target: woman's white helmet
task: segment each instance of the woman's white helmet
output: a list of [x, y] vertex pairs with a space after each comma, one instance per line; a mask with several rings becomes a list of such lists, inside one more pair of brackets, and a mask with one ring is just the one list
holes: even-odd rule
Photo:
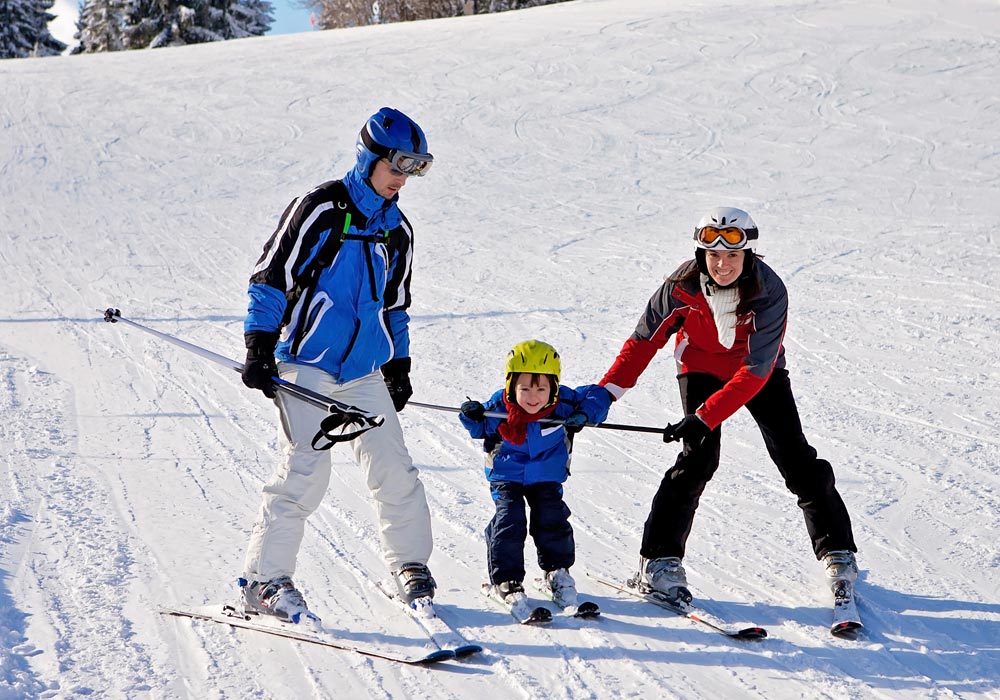
[[695, 259], [701, 273], [708, 276], [709, 272], [706, 260], [706, 251], [745, 250], [742, 273], [734, 284], [748, 278], [754, 273], [756, 257], [755, 249], [758, 239], [758, 229], [751, 216], [744, 210], [732, 207], [716, 207], [702, 216], [695, 228], [693, 237], [696, 244]]
[[751, 216], [744, 210], [732, 207], [716, 207], [701, 217], [695, 228], [693, 237], [698, 248], [707, 250], [724, 248], [732, 250], [755, 249], [758, 239], [758, 229]]

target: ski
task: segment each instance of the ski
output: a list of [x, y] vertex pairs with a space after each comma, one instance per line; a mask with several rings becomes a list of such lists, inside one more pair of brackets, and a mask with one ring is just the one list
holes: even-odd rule
[[557, 597], [554, 591], [549, 587], [544, 579], [540, 578], [535, 578], [534, 583], [537, 590], [543, 594], [562, 610], [564, 614], [574, 617], [583, 619], [596, 617], [600, 615], [600, 610], [598, 605], [592, 601], [586, 601], [580, 602], [576, 593], [569, 598]]
[[271, 635], [297, 641], [360, 654], [410, 665], [426, 665], [454, 658], [455, 654], [449, 650], [436, 649], [421, 655], [407, 655], [367, 644], [342, 640], [335, 637], [331, 631], [318, 625], [301, 625], [307, 629], [320, 629], [314, 633], [297, 629], [297, 625], [260, 615], [246, 614], [231, 605], [220, 604], [187, 609], [163, 607], [159, 610], [160, 614], [228, 625], [232, 627]]
[[469, 641], [442, 619], [438, 615], [432, 599], [428, 597], [419, 598], [409, 604], [405, 603], [398, 595], [391, 583], [383, 580], [376, 584], [377, 588], [398, 607], [404, 611], [423, 631], [436, 646], [443, 651], [449, 651], [459, 658], [482, 652], [483, 648], [478, 644]]
[[832, 589], [834, 596], [833, 619], [831, 627], [831, 634], [838, 637], [851, 639], [855, 638], [864, 627], [860, 617], [852, 583], [846, 580], [837, 580], [832, 583]]
[[602, 584], [641, 600], [649, 602], [682, 617], [687, 618], [729, 638], [743, 640], [759, 640], [767, 637], [767, 633], [764, 628], [756, 626], [740, 629], [735, 629], [728, 626], [723, 622], [687, 603], [673, 603], [661, 594], [655, 592], [645, 593], [621, 583], [592, 574], [588, 572], [589, 577]]
[[552, 621], [552, 612], [544, 606], [533, 607], [531, 602], [524, 593], [518, 594], [514, 603], [510, 604], [503, 598], [492, 584], [484, 583], [481, 588], [482, 593], [489, 599], [509, 612], [520, 624], [527, 625], [546, 624]]

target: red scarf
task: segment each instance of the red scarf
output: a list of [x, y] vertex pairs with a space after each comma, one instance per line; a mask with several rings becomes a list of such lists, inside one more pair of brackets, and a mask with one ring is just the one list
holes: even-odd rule
[[510, 443], [517, 445], [522, 445], [526, 441], [528, 424], [548, 416], [553, 413], [556, 407], [556, 402], [534, 414], [527, 414], [517, 403], [509, 401], [505, 395], [503, 400], [508, 416], [505, 422], [501, 423], [498, 429], [501, 436]]

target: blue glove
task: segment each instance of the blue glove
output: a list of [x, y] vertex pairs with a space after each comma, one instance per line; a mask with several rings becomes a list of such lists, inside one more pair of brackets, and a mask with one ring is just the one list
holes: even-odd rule
[[576, 411], [564, 420], [563, 425], [566, 432], [571, 435], [574, 435], [582, 430], [586, 425], [589, 417], [584, 413], [580, 411]]
[[688, 414], [677, 424], [668, 424], [663, 432], [663, 442], [672, 442], [683, 440], [687, 442], [693, 447], [700, 446], [712, 431], [697, 414]]
[[485, 406], [480, 402], [471, 399], [461, 404], [460, 409], [462, 415], [471, 420], [477, 422], [482, 422], [485, 417]]

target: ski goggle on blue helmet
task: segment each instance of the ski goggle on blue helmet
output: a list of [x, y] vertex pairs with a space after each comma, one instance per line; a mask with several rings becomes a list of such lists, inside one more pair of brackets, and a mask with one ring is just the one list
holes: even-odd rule
[[423, 176], [430, 168], [434, 159], [427, 149], [427, 142], [423, 132], [415, 122], [400, 111], [390, 108], [384, 107], [371, 117], [370, 117], [360, 132], [357, 143], [358, 162], [365, 174], [369, 177], [376, 162], [381, 158], [385, 158], [394, 174], [402, 174], [410, 176]]

